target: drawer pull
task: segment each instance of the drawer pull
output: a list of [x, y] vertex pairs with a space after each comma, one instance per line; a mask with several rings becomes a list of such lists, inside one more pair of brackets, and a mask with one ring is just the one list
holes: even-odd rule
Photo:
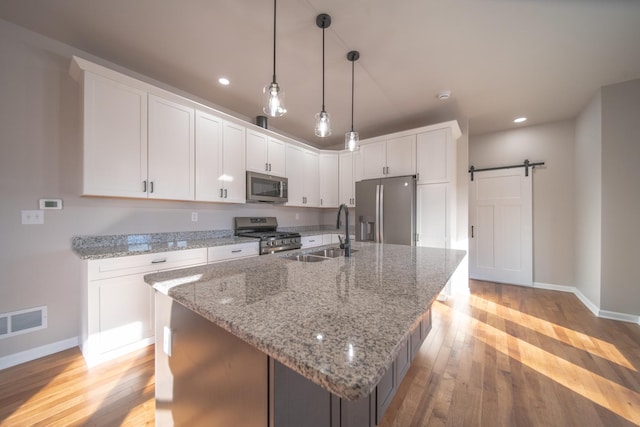
[[156, 264], [163, 263], [167, 261], [166, 257], [165, 259], [152, 260], [151, 262], [152, 264]]
[[232, 250], [231, 253], [238, 253], [242, 252], [242, 249], [237, 249], [239, 250]]

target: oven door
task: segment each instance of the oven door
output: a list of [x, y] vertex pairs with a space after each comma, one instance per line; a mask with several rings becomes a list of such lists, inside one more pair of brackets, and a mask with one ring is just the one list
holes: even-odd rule
[[288, 201], [288, 179], [286, 178], [252, 172], [247, 172], [246, 181], [247, 189], [246, 198], [247, 202], [278, 203], [284, 203]]

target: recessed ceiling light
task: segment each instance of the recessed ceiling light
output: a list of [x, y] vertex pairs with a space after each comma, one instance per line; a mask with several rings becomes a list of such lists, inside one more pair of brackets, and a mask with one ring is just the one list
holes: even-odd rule
[[447, 90], [448, 91], [442, 91], [437, 94], [437, 98], [440, 100], [444, 100], [448, 99], [451, 95], [451, 91]]
[[521, 123], [526, 121], [528, 119], [525, 117], [521, 117], [514, 119], [513, 122], [516, 123]]
[[230, 82], [227, 78], [221, 77], [222, 78], [218, 78], [220, 79], [218, 80], [220, 84], [225, 85], [225, 86], [230, 84]]

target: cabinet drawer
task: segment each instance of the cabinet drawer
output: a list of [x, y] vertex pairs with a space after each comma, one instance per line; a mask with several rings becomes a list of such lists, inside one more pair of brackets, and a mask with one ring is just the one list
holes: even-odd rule
[[259, 242], [252, 243], [243, 243], [231, 245], [217, 246], [208, 248], [208, 261], [209, 263], [254, 256], [259, 255]]
[[193, 249], [129, 256], [88, 261], [88, 280], [96, 280], [141, 273], [147, 273], [201, 264], [205, 264], [207, 260], [207, 255], [206, 248]]
[[314, 235], [312, 236], [303, 236], [301, 239], [302, 248], [307, 248], [312, 247], [319, 246], [323, 245], [323, 235]]

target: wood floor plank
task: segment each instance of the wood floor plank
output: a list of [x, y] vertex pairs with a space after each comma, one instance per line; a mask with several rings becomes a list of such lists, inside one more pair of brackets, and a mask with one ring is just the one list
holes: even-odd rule
[[[379, 427], [485, 426], [490, 427], [571, 427], [640, 427], [640, 326], [596, 317], [572, 294], [477, 281], [470, 281], [471, 295], [457, 295], [433, 305], [433, 325]], [[154, 426], [154, 348], [151, 346], [112, 362], [87, 370], [78, 348], [67, 350], [35, 361], [0, 371], [0, 426]]]

